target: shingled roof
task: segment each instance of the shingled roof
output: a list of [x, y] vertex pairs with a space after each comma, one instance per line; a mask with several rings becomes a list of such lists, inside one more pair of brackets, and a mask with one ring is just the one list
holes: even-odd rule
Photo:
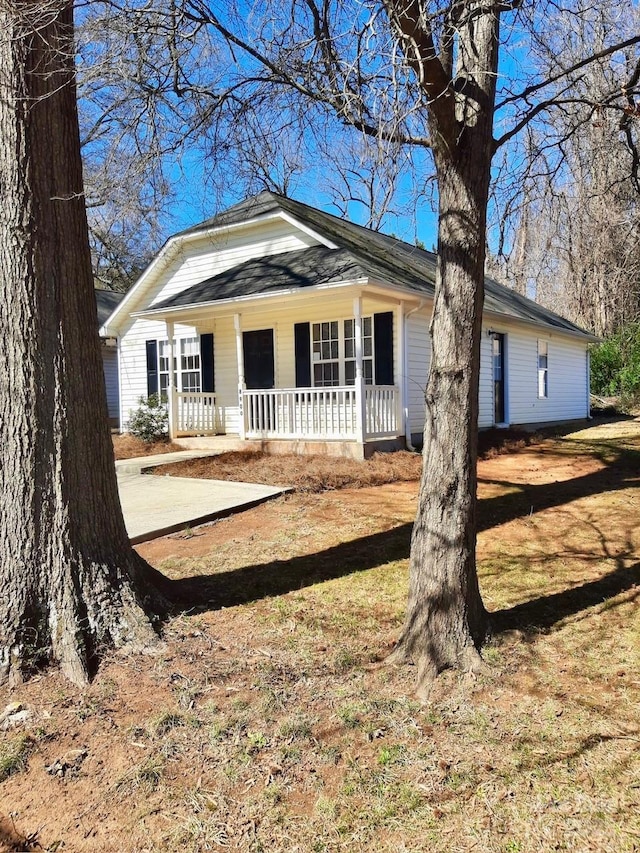
[[[320, 246], [249, 260], [216, 276], [209, 278], [154, 306], [153, 311], [240, 297], [363, 279], [399, 286], [427, 297], [433, 297], [436, 268], [436, 255], [379, 232], [375, 232], [297, 201], [268, 191], [233, 206], [210, 219], [177, 234], [177, 238], [238, 224], [282, 211], [339, 248], [335, 249]], [[485, 310], [514, 319], [538, 324], [557, 330], [594, 339], [590, 334], [566, 319], [487, 277], [485, 281]]]
[[119, 293], [112, 291], [94, 288], [96, 304], [98, 327], [103, 326], [124, 297], [124, 293]]

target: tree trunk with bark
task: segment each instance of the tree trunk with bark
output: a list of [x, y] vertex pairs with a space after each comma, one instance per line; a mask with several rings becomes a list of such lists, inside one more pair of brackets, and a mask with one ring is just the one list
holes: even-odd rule
[[[482, 665], [479, 649], [487, 633], [487, 616], [479, 590], [476, 568], [476, 520], [478, 392], [486, 242], [486, 216], [493, 145], [493, 116], [500, 16], [495, 6], [472, 2], [464, 4], [465, 13], [457, 25], [458, 51], [457, 72], [430, 105], [430, 128], [439, 189], [438, 262], [431, 329], [432, 356], [426, 394], [423, 464], [417, 515], [412, 535], [408, 607], [402, 634], [390, 658], [391, 662], [413, 662], [417, 667], [417, 692], [425, 698], [437, 673], [450, 666], [478, 672]], [[426, 91], [433, 100], [433, 88]]]
[[0, 681], [16, 682], [38, 666], [54, 660], [72, 682], [83, 683], [91, 676], [103, 651], [109, 647], [146, 648], [158, 639], [148, 615], [163, 603], [154, 585], [160, 578], [132, 550], [125, 530], [116, 483], [97, 330], [83, 190], [75, 89], [72, 3], [50, 2], [0, 3], [0, 262], [2, 363], [0, 367], [0, 494], [2, 502], [0, 525]]

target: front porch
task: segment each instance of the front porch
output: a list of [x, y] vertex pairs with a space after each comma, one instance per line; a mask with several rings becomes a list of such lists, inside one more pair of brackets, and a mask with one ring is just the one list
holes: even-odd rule
[[168, 402], [171, 439], [210, 439], [216, 435], [235, 436], [246, 448], [255, 443], [270, 452], [325, 453], [363, 458], [376, 449], [395, 449], [406, 446], [407, 402], [405, 368], [404, 302], [379, 293], [364, 295], [350, 287], [342, 289], [339, 298], [332, 292], [317, 293], [311, 303], [305, 294], [292, 295], [284, 305], [282, 300], [248, 300], [240, 314], [236, 305], [187, 306], [180, 316], [163, 316], [166, 337], [147, 348], [153, 355], [147, 364], [154, 368], [153, 348], [157, 349], [158, 389]]

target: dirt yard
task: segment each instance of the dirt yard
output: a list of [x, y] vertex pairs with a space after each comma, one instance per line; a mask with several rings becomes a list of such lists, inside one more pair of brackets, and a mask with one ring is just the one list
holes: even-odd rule
[[640, 598], [640, 419], [610, 423], [483, 460], [479, 466], [480, 527], [478, 557], [482, 593], [493, 620], [494, 638], [484, 651], [491, 673], [475, 681], [451, 671], [440, 676], [428, 705], [413, 700], [411, 669], [379, 666], [400, 629], [407, 586], [407, 559], [418, 481], [294, 494], [214, 524], [139, 546], [139, 551], [190, 596], [194, 607], [165, 626], [164, 642], [153, 657], [112, 656], [86, 691], [70, 687], [56, 673], [42, 673], [17, 689], [0, 691], [0, 713], [11, 703], [14, 726], [0, 732], [0, 849], [63, 851], [240, 851], [410, 853], [593, 851], [640, 851]]

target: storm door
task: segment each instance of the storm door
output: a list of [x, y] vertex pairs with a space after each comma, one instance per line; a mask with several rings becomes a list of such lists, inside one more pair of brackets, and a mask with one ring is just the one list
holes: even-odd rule
[[275, 382], [274, 359], [274, 345], [273, 328], [254, 331], [244, 331], [243, 336], [244, 368], [246, 389], [273, 389]]
[[494, 400], [494, 424], [502, 424], [506, 421], [505, 398], [505, 334], [493, 332], [492, 337], [492, 354], [493, 376]]

